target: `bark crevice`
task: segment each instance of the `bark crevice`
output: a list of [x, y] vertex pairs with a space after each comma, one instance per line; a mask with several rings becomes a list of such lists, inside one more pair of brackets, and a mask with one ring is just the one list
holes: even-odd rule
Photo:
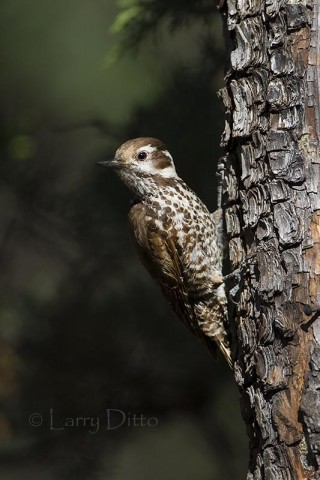
[[225, 130], [221, 139], [226, 151], [222, 201], [229, 247], [229, 257], [232, 269], [236, 269], [247, 259], [248, 268], [243, 269], [232, 322], [235, 357], [235, 377], [242, 395], [242, 412], [248, 427], [251, 446], [248, 479], [289, 479], [318, 478], [318, 456], [320, 452], [320, 320], [316, 317], [312, 323], [305, 307], [314, 308], [320, 305], [320, 237], [319, 78], [320, 39], [319, 28], [319, 3], [312, 4], [304, 1], [250, 0], [228, 0], [225, 6], [224, 15], [231, 40], [230, 65], [225, 86], [220, 93], [226, 112]]

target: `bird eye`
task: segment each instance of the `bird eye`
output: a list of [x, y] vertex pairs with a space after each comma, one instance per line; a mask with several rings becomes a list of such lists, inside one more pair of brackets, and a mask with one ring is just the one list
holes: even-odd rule
[[138, 153], [137, 158], [139, 160], [143, 160], [147, 158], [147, 153], [146, 151], [142, 151]]

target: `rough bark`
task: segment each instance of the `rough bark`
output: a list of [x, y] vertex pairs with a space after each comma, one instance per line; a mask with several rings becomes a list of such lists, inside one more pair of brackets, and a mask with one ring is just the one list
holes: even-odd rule
[[320, 478], [320, 322], [318, 309], [320, 305], [320, 200], [319, 111], [320, 13], [319, 0], [309, 3], [298, 0], [229, 0], [222, 6], [230, 42], [230, 65], [221, 94], [226, 110], [226, 124], [222, 142], [227, 151], [223, 187], [223, 204], [232, 271], [240, 266], [241, 280], [230, 292], [236, 380], [241, 392], [243, 417], [248, 427], [250, 446], [249, 479], [287, 479]]

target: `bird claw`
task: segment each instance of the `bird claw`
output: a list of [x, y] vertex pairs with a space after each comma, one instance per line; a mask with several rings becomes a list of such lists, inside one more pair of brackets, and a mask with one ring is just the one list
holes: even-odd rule
[[240, 292], [240, 287], [242, 280], [242, 272], [248, 268], [248, 257], [246, 260], [241, 263], [239, 267], [232, 272], [224, 276], [224, 282], [229, 282], [231, 279], [231, 281], [236, 283], [229, 291], [229, 295], [231, 299], [231, 301], [235, 304], [240, 303], [236, 300], [239, 298]]
[[240, 282], [241, 274], [241, 267], [238, 268], [232, 272], [228, 274], [223, 277], [224, 281], [228, 281], [236, 279], [236, 280]]
[[242, 269], [238, 268], [237, 269], [223, 277], [224, 282], [235, 281], [236, 281], [236, 283], [229, 291], [229, 298], [231, 299], [232, 303], [236, 305], [239, 303], [237, 297], [239, 297], [240, 289], [241, 274], [241, 270]]

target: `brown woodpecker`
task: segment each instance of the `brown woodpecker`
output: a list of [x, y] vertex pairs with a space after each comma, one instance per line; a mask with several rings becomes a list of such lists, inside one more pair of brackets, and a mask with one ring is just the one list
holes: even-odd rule
[[190, 188], [177, 175], [172, 157], [160, 140], [150, 137], [128, 140], [116, 152], [114, 160], [101, 162], [97, 164], [113, 168], [133, 193], [135, 201], [129, 212], [129, 221], [133, 237], [143, 264], [156, 281], [175, 312], [185, 325], [213, 352], [216, 344], [228, 362], [232, 367], [230, 350], [224, 323], [227, 318], [227, 304], [222, 273], [222, 248], [219, 237], [220, 226], [219, 211], [211, 216], [207, 208]]

